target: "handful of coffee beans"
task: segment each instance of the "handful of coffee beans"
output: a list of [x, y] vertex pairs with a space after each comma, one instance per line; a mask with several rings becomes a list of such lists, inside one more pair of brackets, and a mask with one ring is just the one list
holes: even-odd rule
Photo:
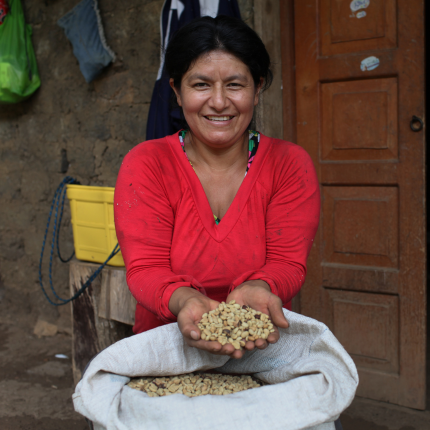
[[227, 343], [231, 343], [235, 349], [240, 349], [245, 346], [246, 341], [254, 341], [258, 339], [267, 339], [270, 333], [275, 332], [274, 327], [268, 315], [253, 309], [247, 306], [241, 306], [233, 300], [228, 303], [222, 302], [216, 309], [204, 314], [198, 326], [201, 331], [201, 339], [211, 341], [217, 341], [223, 345]]

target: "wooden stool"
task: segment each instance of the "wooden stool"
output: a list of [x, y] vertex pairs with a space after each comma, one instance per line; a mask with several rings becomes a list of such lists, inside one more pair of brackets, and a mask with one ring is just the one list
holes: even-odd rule
[[[75, 384], [78, 383], [87, 364], [97, 353], [119, 340], [132, 335], [132, 328], [134, 324], [136, 301], [128, 289], [126, 282], [126, 273], [125, 268], [106, 266], [92, 284], [77, 299], [72, 302], [72, 349], [73, 375]], [[76, 260], [72, 260], [70, 264], [70, 270], [69, 274], [71, 295], [75, 294], [100, 265]]]

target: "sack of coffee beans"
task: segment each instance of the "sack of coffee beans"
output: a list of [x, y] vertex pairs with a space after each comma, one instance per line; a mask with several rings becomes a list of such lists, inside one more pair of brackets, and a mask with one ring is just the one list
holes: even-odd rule
[[[290, 324], [289, 329], [280, 329], [280, 340], [264, 349], [248, 351], [238, 360], [200, 350], [187, 345], [176, 323], [163, 326], [122, 340], [104, 350], [92, 360], [76, 388], [73, 398], [75, 410], [93, 422], [95, 430], [145, 429], [150, 430], [211, 430], [219, 428], [257, 430], [334, 430], [334, 422], [353, 400], [358, 382], [356, 367], [349, 356], [327, 327], [318, 321], [284, 310], [285, 315]], [[218, 315], [208, 314], [202, 325], [223, 324], [210, 333], [221, 337], [225, 321], [233, 329], [226, 341], [246, 338], [246, 330], [253, 337], [261, 328], [255, 320], [268, 324], [265, 317], [256, 318], [257, 312], [250, 321], [241, 317], [251, 311], [242, 312], [230, 302]], [[240, 313], [237, 320], [235, 311], [230, 312], [232, 304]], [[251, 322], [252, 335], [247, 321]]]

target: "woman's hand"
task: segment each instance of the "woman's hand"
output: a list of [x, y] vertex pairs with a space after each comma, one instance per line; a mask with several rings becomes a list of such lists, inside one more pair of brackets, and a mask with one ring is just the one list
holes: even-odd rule
[[245, 345], [245, 349], [251, 350], [255, 347], [262, 349], [266, 348], [269, 343], [276, 343], [279, 338], [279, 334], [278, 327], [284, 328], [288, 328], [289, 325], [283, 313], [281, 299], [272, 293], [268, 284], [261, 280], [254, 280], [242, 283], [231, 292], [227, 298], [226, 303], [234, 300], [241, 305], [246, 305], [269, 316], [274, 326], [275, 331], [268, 336], [267, 340], [262, 339], [258, 339], [254, 342], [248, 340]]
[[205, 296], [199, 292], [189, 287], [181, 287], [174, 291], [169, 302], [169, 308], [172, 313], [177, 316], [177, 320], [179, 328], [187, 344], [190, 346], [205, 350], [214, 354], [229, 355], [234, 358], [241, 358], [245, 352], [236, 349], [229, 343], [223, 346], [217, 341], [210, 341], [202, 340], [200, 336], [201, 332], [197, 325], [202, 318], [202, 315], [216, 309], [220, 303]]

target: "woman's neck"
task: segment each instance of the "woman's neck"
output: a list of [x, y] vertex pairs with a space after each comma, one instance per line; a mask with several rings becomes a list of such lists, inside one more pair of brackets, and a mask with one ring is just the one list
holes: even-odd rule
[[240, 168], [247, 165], [248, 157], [248, 131], [246, 131], [237, 142], [230, 146], [225, 148], [215, 148], [207, 145], [198, 139], [189, 131], [185, 137], [185, 150], [187, 155], [194, 167], [200, 166], [204, 168], [207, 168], [212, 171], [221, 173], [236, 167]]

